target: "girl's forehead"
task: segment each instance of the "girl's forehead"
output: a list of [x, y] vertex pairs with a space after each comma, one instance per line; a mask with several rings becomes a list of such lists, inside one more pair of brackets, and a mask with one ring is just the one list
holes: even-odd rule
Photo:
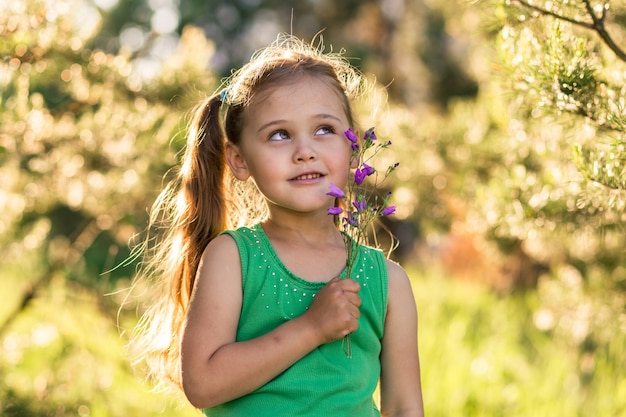
[[311, 107], [329, 107], [337, 109], [347, 116], [347, 110], [345, 101], [345, 97], [342, 92], [334, 85], [330, 81], [320, 77], [307, 76], [305, 75], [291, 81], [268, 86], [254, 94], [249, 103], [248, 112], [256, 112], [260, 110], [266, 110], [268, 106], [273, 107], [280, 107], [281, 103], [288, 107], [292, 105]]

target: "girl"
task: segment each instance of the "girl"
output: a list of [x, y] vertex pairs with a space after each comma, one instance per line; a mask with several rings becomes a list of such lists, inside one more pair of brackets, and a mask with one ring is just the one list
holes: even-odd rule
[[[350, 174], [352, 149], [343, 132], [355, 126], [350, 101], [364, 86], [357, 72], [337, 54], [329, 54], [287, 35], [253, 57], [252, 61], [230, 77], [221, 93], [210, 97], [197, 108], [177, 181], [166, 188], [153, 208], [152, 222], [165, 221], [166, 233], [156, 248], [145, 272], [161, 278], [165, 292], [145, 315], [138, 329], [143, 359], [147, 360], [153, 375], [181, 386], [189, 401], [208, 416], [423, 416], [418, 353], [416, 309], [408, 277], [401, 267], [385, 259], [380, 250], [361, 246], [356, 276], [345, 277], [346, 255], [342, 234], [326, 211], [335, 203], [328, 193], [330, 183], [345, 188]], [[350, 333], [353, 357], [345, 356], [341, 340]], [[380, 380], [380, 412], [372, 397]]]

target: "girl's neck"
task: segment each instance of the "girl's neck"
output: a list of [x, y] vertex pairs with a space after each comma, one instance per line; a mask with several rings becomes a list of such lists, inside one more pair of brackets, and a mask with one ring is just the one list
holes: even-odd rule
[[326, 282], [332, 278], [340, 275], [346, 266], [346, 256], [345, 245], [341, 234], [334, 224], [332, 216], [325, 215], [313, 221], [308, 219], [296, 221], [289, 216], [271, 217], [262, 224], [263, 229], [269, 240], [273, 249], [286, 268], [300, 278], [313, 282]]
[[298, 217], [270, 216], [262, 225], [267, 236], [272, 240], [290, 241], [297, 242], [308, 243], [312, 245], [333, 245], [342, 242], [342, 238], [340, 233], [334, 224], [332, 216], [324, 214], [324, 217], [314, 216], [307, 218]]

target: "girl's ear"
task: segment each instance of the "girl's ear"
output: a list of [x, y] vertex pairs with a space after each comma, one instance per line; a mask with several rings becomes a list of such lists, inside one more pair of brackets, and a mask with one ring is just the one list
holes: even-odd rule
[[228, 142], [226, 144], [225, 153], [226, 161], [230, 168], [233, 174], [237, 179], [242, 181], [247, 180], [250, 176], [250, 172], [238, 146]]

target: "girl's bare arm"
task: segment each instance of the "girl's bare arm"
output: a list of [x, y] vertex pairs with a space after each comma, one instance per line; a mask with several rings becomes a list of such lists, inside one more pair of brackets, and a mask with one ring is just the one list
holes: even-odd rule
[[381, 414], [385, 417], [423, 417], [424, 415], [417, 341], [417, 311], [410, 283], [408, 277], [402, 268], [394, 263], [388, 261], [389, 280], [388, 305], [381, 357]]
[[242, 304], [242, 274], [237, 246], [230, 236], [222, 235], [213, 240], [205, 250], [198, 272], [182, 340], [181, 351], [183, 389], [190, 402], [198, 408], [207, 408], [242, 396], [249, 393], [268, 382], [319, 345], [336, 340], [357, 329], [358, 323], [360, 299], [358, 295], [359, 285], [356, 281], [333, 279], [317, 294], [313, 303], [304, 315], [287, 322], [263, 336], [248, 341], [236, 342], [235, 338]]

